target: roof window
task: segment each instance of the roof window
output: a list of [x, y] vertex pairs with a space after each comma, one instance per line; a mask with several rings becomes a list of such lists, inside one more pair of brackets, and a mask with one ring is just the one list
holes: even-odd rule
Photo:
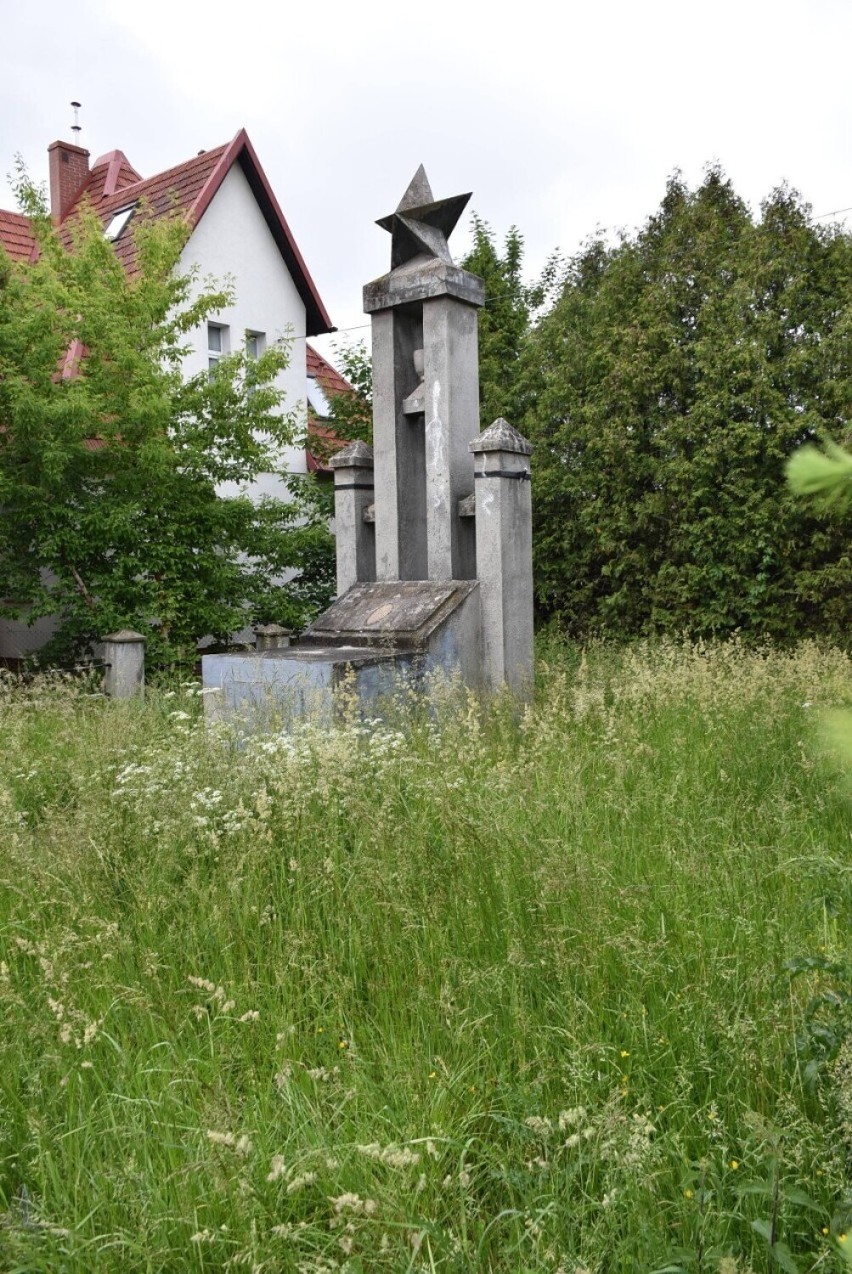
[[314, 377], [308, 376], [307, 381], [307, 398], [309, 404], [319, 418], [330, 418], [333, 414], [331, 406], [323, 388]]
[[126, 226], [136, 208], [135, 203], [114, 213], [109, 221], [104, 228], [104, 238], [110, 241], [116, 241]]

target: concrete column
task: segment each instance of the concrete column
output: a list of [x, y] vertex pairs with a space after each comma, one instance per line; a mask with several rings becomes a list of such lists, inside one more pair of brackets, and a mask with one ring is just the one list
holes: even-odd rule
[[445, 295], [423, 301], [427, 558], [428, 579], [434, 581], [472, 578], [475, 573], [474, 538], [471, 526], [458, 517], [458, 502], [472, 491], [473, 465], [466, 441], [479, 427], [478, 338], [478, 318], [475, 306], [453, 296]]
[[104, 659], [106, 664], [104, 685], [105, 693], [113, 698], [124, 699], [144, 696], [144, 670], [145, 638], [139, 633], [125, 629], [104, 638]]
[[374, 450], [361, 441], [356, 441], [332, 456], [328, 464], [334, 470], [337, 596], [341, 596], [356, 582], [376, 580], [376, 548], [374, 524], [365, 521], [365, 512], [374, 502]]
[[483, 683], [495, 692], [505, 685], [521, 698], [531, 697], [533, 672], [533, 603], [530, 459], [532, 445], [501, 417], [469, 445], [475, 459], [476, 557], [482, 608], [483, 652]]
[[402, 403], [417, 388], [418, 378], [414, 363], [414, 350], [422, 347], [422, 324], [420, 307], [416, 305], [409, 310], [394, 308], [382, 309], [372, 314], [373, 421], [374, 474], [377, 494], [375, 527], [376, 561], [374, 578], [381, 580], [412, 580], [427, 578], [423, 418], [404, 415]]

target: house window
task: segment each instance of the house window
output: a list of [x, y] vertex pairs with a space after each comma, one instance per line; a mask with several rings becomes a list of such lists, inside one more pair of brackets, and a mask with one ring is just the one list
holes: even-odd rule
[[210, 379], [214, 376], [218, 370], [219, 363], [224, 354], [228, 353], [228, 328], [222, 324], [208, 323], [207, 327], [208, 333], [208, 366]]
[[110, 241], [116, 241], [128, 223], [136, 207], [135, 203], [114, 213], [111, 218], [104, 226], [104, 238]]
[[253, 359], [259, 358], [266, 348], [266, 342], [265, 333], [254, 331], [246, 331], [246, 354], [248, 358]]

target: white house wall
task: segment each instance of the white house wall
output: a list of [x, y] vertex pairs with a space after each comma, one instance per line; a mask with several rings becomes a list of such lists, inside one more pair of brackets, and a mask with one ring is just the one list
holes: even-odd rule
[[[211, 316], [210, 321], [227, 327], [231, 351], [242, 347], [246, 330], [265, 333], [267, 344], [287, 335], [292, 338], [289, 366], [280, 374], [277, 384], [285, 392], [284, 411], [295, 411], [302, 426], [306, 415], [306, 316], [303, 302], [241, 168], [234, 163], [196, 227], [182, 253], [180, 269], [198, 268], [200, 287], [210, 275], [220, 283], [230, 278], [235, 294], [234, 304]], [[193, 351], [184, 362], [187, 376], [208, 369], [208, 345], [206, 324], [196, 332]], [[268, 494], [287, 499], [286, 487], [272, 474], [262, 475], [249, 489], [252, 494]], [[301, 474], [307, 470], [304, 448], [287, 447], [281, 455], [282, 469]], [[222, 487], [222, 494], [236, 493], [237, 485]]]

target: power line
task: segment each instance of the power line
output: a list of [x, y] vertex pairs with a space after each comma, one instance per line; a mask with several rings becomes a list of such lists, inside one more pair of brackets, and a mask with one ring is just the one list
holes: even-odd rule
[[823, 219], [830, 217], [837, 216], [844, 213], [852, 212], [852, 206], [848, 206], [850, 207], [842, 208], [821, 214], [817, 214], [814, 216], [814, 220]]

